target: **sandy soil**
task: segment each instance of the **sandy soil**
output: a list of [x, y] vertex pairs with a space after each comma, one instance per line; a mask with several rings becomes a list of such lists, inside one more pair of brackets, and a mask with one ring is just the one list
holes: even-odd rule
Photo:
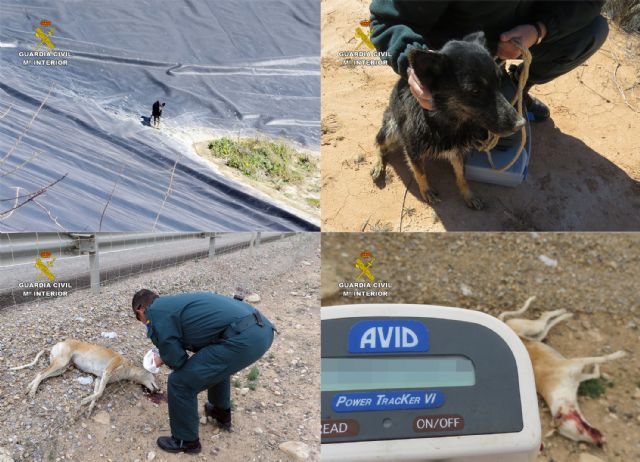
[[473, 182], [469, 184], [489, 208], [480, 212], [467, 209], [460, 197], [454, 182], [453, 171], [446, 162], [431, 162], [426, 173], [444, 201], [432, 208], [419, 199], [419, 191], [401, 155], [390, 158], [386, 184], [380, 189], [368, 175], [376, 159], [375, 135], [380, 126], [389, 95], [397, 77], [389, 66], [342, 66], [338, 51], [354, 51], [360, 40], [353, 35], [360, 21], [369, 18], [368, 0], [322, 0], [322, 213], [323, 231], [343, 231], [544, 230], [640, 230], [640, 136], [640, 40], [634, 39], [612, 26], [608, 40], [600, 51], [579, 68], [549, 84], [535, 87], [531, 92], [551, 106], [552, 119], [533, 126], [532, 159], [526, 181], [515, 189]]
[[[552, 429], [550, 412], [544, 404], [540, 404], [544, 450], [538, 457], [539, 462], [576, 462], [580, 453], [587, 452], [610, 462], [640, 460], [640, 330], [640, 301], [637, 288], [637, 275], [640, 271], [640, 236], [633, 234], [592, 233], [576, 234], [549, 233], [403, 234], [366, 234], [326, 233], [322, 240], [321, 300], [323, 306], [351, 303], [421, 303], [477, 309], [494, 315], [520, 307], [529, 296], [536, 295], [537, 299], [529, 310], [527, 318], [534, 318], [544, 311], [565, 308], [575, 314], [573, 318], [553, 327], [546, 341], [566, 357], [598, 355], [626, 349], [627, 358], [603, 365], [602, 373], [615, 384], [598, 399], [580, 397], [580, 406], [588, 421], [603, 432], [608, 442], [602, 449], [569, 440], [557, 434], [548, 434]], [[371, 270], [378, 280], [392, 283], [388, 298], [343, 298], [337, 287], [339, 281], [354, 281], [358, 273], [353, 263], [362, 251], [369, 251], [376, 259]], [[544, 263], [542, 257], [557, 261], [555, 267]]]
[[[305, 234], [261, 246], [253, 252], [248, 250], [209, 260], [190, 262], [108, 285], [97, 296], [85, 291], [75, 292], [65, 298], [4, 309], [0, 325], [0, 449], [10, 452], [16, 461], [145, 461], [155, 451], [155, 461], [200, 460], [252, 461], [286, 461], [289, 457], [278, 448], [283, 442], [294, 441], [306, 444], [310, 451], [309, 460], [318, 460], [319, 368], [319, 314], [318, 310], [319, 234]], [[144, 396], [140, 386], [127, 382], [110, 384], [90, 418], [78, 402], [93, 390], [93, 385], [81, 385], [76, 379], [87, 375], [71, 367], [63, 376], [44, 381], [33, 400], [26, 398], [21, 392], [37, 370], [8, 371], [7, 367], [30, 362], [37, 351], [69, 336], [110, 347], [137, 364], [152, 345], [146, 337], [144, 327], [130, 316], [130, 296], [141, 287], [155, 288], [161, 294], [200, 290], [211, 290], [230, 295], [240, 289], [259, 294], [262, 300], [255, 305], [281, 330], [269, 352], [256, 363], [259, 373], [254, 392], [248, 388], [247, 369], [236, 374], [241, 386], [232, 389], [234, 433], [221, 432], [212, 422], [199, 426], [203, 450], [200, 456], [168, 455], [155, 446], [157, 437], [170, 434], [166, 401], [155, 404]], [[165, 393], [168, 370], [164, 368], [156, 379]], [[108, 423], [96, 422], [94, 417], [108, 415]], [[200, 414], [207, 394], [201, 393], [199, 405]], [[118, 334], [112, 339], [102, 337], [104, 331]], [[41, 358], [38, 369], [46, 365], [47, 359]]]

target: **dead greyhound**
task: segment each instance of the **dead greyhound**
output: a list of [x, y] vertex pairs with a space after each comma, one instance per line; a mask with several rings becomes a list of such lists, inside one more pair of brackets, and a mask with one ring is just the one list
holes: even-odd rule
[[[551, 328], [558, 323], [572, 316], [563, 309], [544, 313], [538, 320], [512, 319], [506, 322], [520, 337], [526, 347], [533, 365], [537, 392], [541, 395], [549, 407], [553, 417], [553, 424], [563, 436], [576, 441], [583, 441], [602, 446], [604, 438], [601, 432], [589, 424], [580, 411], [577, 398], [577, 392], [581, 381], [600, 378], [599, 364], [626, 356], [623, 350], [605, 356], [578, 358], [566, 358], [550, 346], [542, 342]], [[501, 313], [499, 317], [502, 321], [506, 316], [515, 316], [525, 312], [535, 297], [531, 297], [519, 311]], [[592, 373], [583, 373], [584, 368], [593, 366]]]
[[[98, 376], [93, 393], [82, 400], [81, 405], [91, 403], [88, 412], [91, 413], [97, 399], [101, 397], [108, 383], [124, 380], [128, 380], [142, 384], [152, 392], [159, 390], [152, 373], [132, 364], [121, 355], [107, 348], [84, 342], [71, 339], [58, 343], [52, 347], [50, 354], [50, 365], [38, 373], [34, 379], [27, 387], [27, 393], [33, 398], [40, 383], [47, 378], [63, 374], [71, 360], [79, 370]], [[25, 365], [12, 368], [9, 370], [18, 370], [35, 365], [45, 350], [41, 350], [36, 356], [33, 362]]]
[[508, 317], [512, 317], [521, 315], [527, 311], [531, 303], [535, 300], [535, 296], [528, 298], [522, 308], [516, 311], [504, 312], [497, 317], [504, 322], [521, 337], [525, 337], [533, 340], [542, 341], [546, 336], [551, 328], [560, 322], [573, 316], [572, 312], [567, 314], [567, 310], [563, 309], [543, 313], [539, 319], [535, 320], [530, 320], [518, 318], [516, 319], [504, 320]]

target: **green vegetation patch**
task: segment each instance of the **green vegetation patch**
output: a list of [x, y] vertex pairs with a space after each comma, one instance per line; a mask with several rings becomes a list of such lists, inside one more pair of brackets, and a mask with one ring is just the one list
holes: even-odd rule
[[316, 198], [308, 197], [304, 199], [309, 205], [313, 207], [318, 208], [320, 207], [320, 200]]
[[605, 394], [606, 390], [614, 386], [614, 383], [605, 379], [601, 377], [594, 379], [588, 380], [581, 382], [578, 391], [579, 396], [587, 396], [593, 398], [597, 398]]
[[257, 367], [255, 366], [253, 366], [247, 375], [247, 379], [250, 381], [256, 381], [259, 375], [259, 371]]
[[210, 152], [214, 157], [223, 159], [228, 166], [238, 170], [247, 176], [256, 179], [266, 179], [275, 184], [286, 183], [295, 184], [301, 182], [307, 174], [316, 170], [317, 166], [315, 161], [306, 154], [297, 151], [283, 141], [260, 138], [235, 138], [223, 137], [210, 142], [208, 146]]

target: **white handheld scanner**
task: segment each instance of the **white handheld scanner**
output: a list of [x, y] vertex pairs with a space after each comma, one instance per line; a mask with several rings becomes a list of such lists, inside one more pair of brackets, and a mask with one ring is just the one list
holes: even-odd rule
[[532, 365], [524, 345], [510, 328], [492, 316], [474, 310], [426, 305], [363, 304], [323, 307], [321, 313], [321, 461], [425, 461], [468, 462], [525, 462], [535, 460], [541, 441], [541, 427]]

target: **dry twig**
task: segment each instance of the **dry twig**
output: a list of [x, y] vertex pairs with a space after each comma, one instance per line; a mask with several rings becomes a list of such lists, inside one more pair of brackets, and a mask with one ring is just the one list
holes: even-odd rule
[[49, 97], [53, 89], [54, 84], [52, 84], [47, 94], [29, 122], [21, 134], [19, 135], [14, 144], [8, 152], [0, 161], [0, 166], [4, 164], [4, 163], [9, 157], [21, 142], [23, 137], [28, 131], [42, 109]]
[[167, 200], [172, 190], [172, 184], [176, 168], [178, 164], [179, 160], [183, 155], [179, 155], [176, 159], [173, 168], [171, 172], [170, 181], [160, 208], [155, 219], [152, 229], [152, 231], [155, 231], [159, 218]]
[[2, 218], [5, 215], [9, 214], [28, 203], [32, 201], [37, 197], [43, 194], [56, 184], [63, 180], [63, 179], [67, 177], [68, 173], [65, 173], [64, 175], [51, 183], [34, 192], [29, 194], [28, 199], [18, 204], [17, 201], [15, 206], [7, 210], [0, 213], [0, 219], [5, 219], [8, 217]]
[[102, 224], [105, 213], [110, 203], [117, 186], [119, 183], [121, 179], [124, 168], [124, 164], [120, 170], [118, 177], [115, 182], [112, 190], [110, 194], [103, 210], [101, 216], [99, 224], [99, 230], [97, 231], [101, 231]]

